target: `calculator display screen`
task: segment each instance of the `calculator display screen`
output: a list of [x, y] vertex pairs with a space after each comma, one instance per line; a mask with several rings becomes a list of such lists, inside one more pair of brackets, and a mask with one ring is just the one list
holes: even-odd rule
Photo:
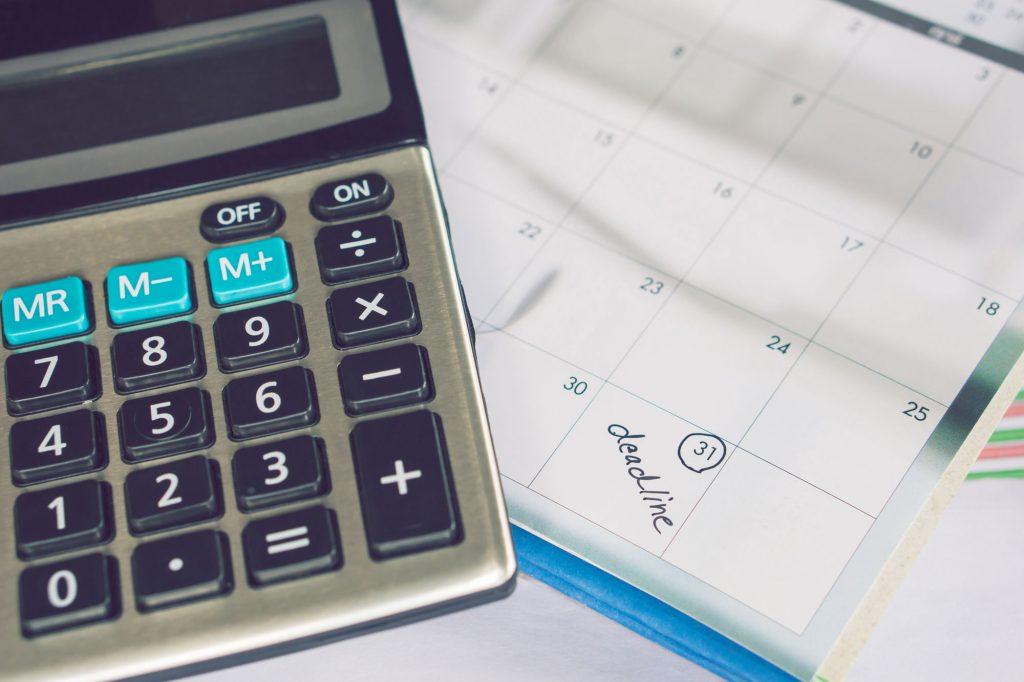
[[341, 94], [325, 23], [320, 18], [310, 18], [233, 32], [80, 64], [73, 64], [32, 72], [17, 80], [0, 83], [0, 109], [3, 113], [4, 134], [0, 139], [0, 165], [142, 138], [333, 99]]
[[[411, 120], [414, 132], [422, 126], [411, 74], [392, 80], [391, 73], [405, 74], [408, 70], [397, 17], [390, 3], [365, 0], [94, 0], [96, 12], [77, 10], [77, 0], [19, 0], [14, 6], [0, 2], [0, 199], [55, 189], [51, 198], [19, 199], [18, 211], [0, 209], [0, 224], [19, 212], [27, 216], [54, 210], [60, 205], [89, 205], [282, 168], [299, 167], [357, 151], [379, 148], [407, 138], [399, 130]], [[75, 194], [60, 189], [108, 180], [102, 193], [94, 187]], [[20, 10], [22, 31], [16, 31], [4, 10]], [[19, 37], [13, 43], [2, 38], [13, 33]]]

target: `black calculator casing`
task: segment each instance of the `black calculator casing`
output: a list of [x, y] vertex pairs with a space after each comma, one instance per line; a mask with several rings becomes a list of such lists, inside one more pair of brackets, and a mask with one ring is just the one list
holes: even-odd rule
[[[392, 0], [235, 0], [223, 3], [145, 1], [152, 12], [126, 10], [128, 0], [91, 2], [88, 22], [75, 3], [63, 3], [65, 14], [44, 23], [22, 0], [0, 6], [0, 64], [100, 41], [116, 41], [213, 22], [339, 10], [339, 5], [372, 19], [389, 90], [388, 105], [370, 115], [211, 155], [53, 186], [0, 194], [0, 291], [69, 276], [85, 281], [92, 328], [82, 334], [0, 350], [0, 363], [44, 349], [67, 348], [85, 357], [94, 384], [55, 405], [21, 401], [18, 387], [0, 383], [0, 509], [0, 572], [9, 578], [0, 592], [0, 680], [168, 679], [288, 652], [497, 599], [514, 589], [516, 565], [475, 359], [472, 323], [466, 310], [397, 9]], [[111, 576], [107, 615], [81, 624], [36, 632], [28, 626], [19, 581], [28, 571], [75, 562]], [[106, 279], [112, 267], [182, 258], [187, 264], [194, 305], [187, 313], [120, 325], [110, 317]], [[27, 543], [11, 524], [25, 496], [81, 484], [86, 493], [99, 496], [105, 525], [87, 538], [25, 554]], [[218, 248], [283, 239], [294, 284], [289, 292], [232, 304], [217, 304], [207, 258]], [[98, 459], [83, 469], [51, 470], [22, 479], [9, 444], [31, 430], [18, 424], [82, 412], [74, 423], [95, 431]], [[438, 456], [443, 501], [424, 508], [424, 534], [411, 540], [388, 536], [385, 490], [414, 491], [430, 472], [413, 479], [417, 460], [381, 469], [366, 453], [429, 446]], [[206, 428], [170, 451], [130, 438], [133, 403], [178, 393], [196, 398], [191, 414], [201, 414]], [[262, 377], [308, 386], [310, 404], [279, 424], [270, 424], [232, 395]], [[370, 229], [395, 229], [395, 253], [362, 270], [323, 256], [321, 241]], [[119, 355], [116, 347], [172, 332], [198, 356], [155, 379]], [[206, 487], [181, 515], [163, 516], [136, 481], [163, 470], [200, 473]], [[190, 547], [218, 558], [221, 573], [191, 596], [161, 594], [160, 575], [143, 575], [147, 560], [179, 570]], [[255, 559], [252, 542], [289, 552], [297, 526], [330, 528], [337, 545], [297, 572]], [[202, 224], [210, 207], [251, 205], [263, 198], [277, 211], [273, 228], [218, 236]], [[340, 181], [379, 177], [387, 184], [387, 197], [336, 215], [326, 214], [314, 194]], [[248, 355], [236, 332], [263, 310], [296, 325], [266, 356]], [[359, 297], [372, 320], [376, 292], [387, 295], [375, 308], [408, 294], [411, 312], [384, 331], [343, 323], [347, 304]], [[270, 450], [302, 455], [304, 487], [292, 496], [255, 489], [275, 476]], [[425, 380], [383, 397], [352, 384], [397, 372], [374, 361], [378, 355]], [[255, 478], [245, 462], [264, 462]]]

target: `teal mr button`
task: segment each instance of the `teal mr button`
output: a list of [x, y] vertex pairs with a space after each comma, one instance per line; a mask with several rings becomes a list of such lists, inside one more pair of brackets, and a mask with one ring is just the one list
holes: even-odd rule
[[76, 276], [7, 290], [2, 296], [2, 318], [4, 337], [8, 345], [14, 347], [86, 333], [92, 326], [84, 282]]
[[291, 292], [295, 288], [286, 243], [280, 238], [274, 237], [254, 242], [217, 249], [209, 253], [206, 260], [211, 290], [215, 305], [223, 306]]

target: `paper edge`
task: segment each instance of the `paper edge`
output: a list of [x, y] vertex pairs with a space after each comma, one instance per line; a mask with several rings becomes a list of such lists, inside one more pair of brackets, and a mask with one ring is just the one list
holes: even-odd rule
[[818, 668], [813, 678], [817, 682], [838, 682], [847, 676], [909, 569], [924, 547], [982, 449], [1024, 383], [1024, 355], [1021, 355], [948, 465], [915, 517], [877, 575], [858, 606]]

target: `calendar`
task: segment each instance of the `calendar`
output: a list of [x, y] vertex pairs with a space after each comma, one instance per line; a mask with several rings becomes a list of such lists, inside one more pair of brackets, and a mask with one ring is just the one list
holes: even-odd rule
[[[426, 0], [403, 3], [404, 21], [477, 340], [478, 357], [512, 521], [694, 617], [801, 679], [815, 676], [897, 546], [994, 402], [1017, 391], [1007, 385], [1024, 347], [1024, 137], [1019, 132], [1024, 93], [1019, 57], [974, 37], [966, 42], [918, 17], [918, 31], [862, 7], [823, 0], [648, 1], [606, 0], [552, 1]], [[1003, 11], [999, 30], [1024, 36], [1024, 25]]]

